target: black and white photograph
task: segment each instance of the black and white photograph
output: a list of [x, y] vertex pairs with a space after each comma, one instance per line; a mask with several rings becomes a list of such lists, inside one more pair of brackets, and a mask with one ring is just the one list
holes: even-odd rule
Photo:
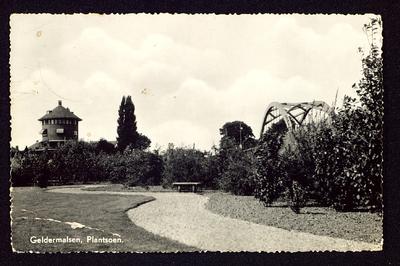
[[230, 14], [58, 14], [18, 14], [10, 15], [10, 93], [11, 137], [10, 148], [11, 246], [14, 253], [66, 253], [89, 252], [101, 253], [290, 252], [334, 251], [339, 252], [381, 251], [383, 247], [383, 87], [382, 32], [384, 24], [379, 14]]

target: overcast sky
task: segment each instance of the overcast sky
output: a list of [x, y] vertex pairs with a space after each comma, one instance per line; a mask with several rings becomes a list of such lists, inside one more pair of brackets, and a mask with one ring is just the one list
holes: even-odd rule
[[79, 138], [89, 141], [96, 141], [102, 138], [116, 141], [118, 110], [123, 95], [131, 95], [135, 106], [138, 131], [151, 139], [153, 149], [157, 145], [165, 149], [170, 142], [177, 146], [190, 145], [202, 150], [210, 150], [213, 144], [218, 145], [220, 140], [219, 129], [227, 122], [241, 120], [251, 127], [258, 139], [266, 109], [270, 102], [296, 102], [321, 100], [331, 105], [338, 89], [340, 100], [344, 94], [355, 96], [352, 85], [361, 79], [361, 55], [358, 51], [359, 46], [369, 51], [368, 40], [362, 28], [374, 15], [174, 15], [165, 14], [159, 15], [133, 14], [129, 15], [12, 15], [11, 20], [11, 87], [12, 145], [22, 149], [41, 139], [39, 118], [57, 106], [58, 99], [84, 121], [79, 123]]

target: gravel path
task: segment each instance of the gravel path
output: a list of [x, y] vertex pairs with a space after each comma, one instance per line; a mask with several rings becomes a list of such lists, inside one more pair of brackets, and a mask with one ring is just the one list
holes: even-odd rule
[[348, 251], [381, 250], [381, 246], [363, 242], [359, 242], [323, 236], [319, 236], [301, 232], [296, 232], [225, 217], [210, 212], [204, 208], [208, 197], [192, 193], [122, 192], [84, 191], [79, 188], [63, 188], [48, 190], [53, 192], [70, 193], [90, 193], [103, 194], [101, 193], [128, 195], [137, 194], [155, 197], [156, 200], [132, 209], [127, 212], [130, 219], [137, 225], [152, 233], [209, 251], [218, 251], [225, 252], [229, 251], [238, 252], [242, 251], [257, 252], [263, 251], [270, 252], [283, 251], [287, 252], [310, 251]]

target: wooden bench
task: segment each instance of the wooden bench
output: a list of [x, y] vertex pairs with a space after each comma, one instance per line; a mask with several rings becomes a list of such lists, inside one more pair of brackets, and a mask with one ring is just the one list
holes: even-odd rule
[[183, 188], [190, 188], [191, 186], [191, 191], [195, 193], [197, 191], [197, 187], [200, 187], [202, 183], [200, 182], [175, 182], [171, 184], [175, 187], [176, 185], [178, 189], [178, 192], [181, 192]]
[[61, 184], [60, 180], [48, 180], [47, 183], [48, 186], [56, 186], [61, 185]]

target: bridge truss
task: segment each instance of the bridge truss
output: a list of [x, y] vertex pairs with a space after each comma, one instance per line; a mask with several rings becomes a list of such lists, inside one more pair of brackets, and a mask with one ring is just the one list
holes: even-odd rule
[[262, 125], [260, 136], [260, 139], [263, 134], [271, 125], [283, 119], [289, 131], [291, 131], [304, 123], [307, 123], [311, 121], [319, 121], [323, 119], [330, 119], [329, 113], [331, 112], [331, 107], [323, 101], [312, 101], [314, 102], [290, 103], [283, 103], [273, 102], [269, 104], [266, 111]]

